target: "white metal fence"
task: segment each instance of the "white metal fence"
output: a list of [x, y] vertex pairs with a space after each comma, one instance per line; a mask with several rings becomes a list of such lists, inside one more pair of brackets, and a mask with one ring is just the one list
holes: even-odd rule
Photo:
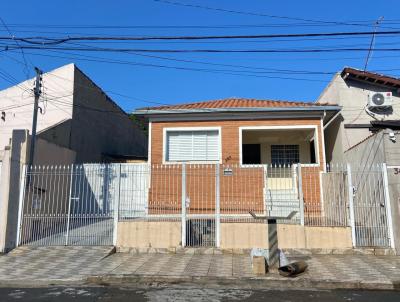
[[385, 191], [385, 168], [381, 165], [364, 169], [347, 165], [331, 165], [324, 167], [316, 165], [269, 165], [169, 164], [160, 165], [138, 164], [86, 164], [67, 166], [33, 166], [25, 176], [24, 195], [21, 196], [20, 225], [18, 239], [20, 244], [53, 245], [111, 245], [115, 239], [115, 226], [118, 221], [170, 221], [179, 222], [181, 226], [182, 246], [219, 246], [222, 223], [265, 223], [268, 218], [277, 219], [278, 223], [300, 224], [308, 226], [352, 227], [354, 245], [359, 246], [390, 246], [390, 224], [388, 220], [388, 197]]
[[350, 171], [353, 194], [353, 212], [354, 218], [353, 233], [355, 245], [360, 247], [365, 246], [391, 246], [392, 237], [391, 232], [392, 225], [388, 221], [390, 214], [390, 203], [388, 194], [387, 171], [385, 164], [373, 164], [368, 166], [354, 167]]
[[19, 244], [44, 245], [113, 245], [113, 227], [115, 188], [113, 180], [113, 166], [86, 164], [88, 165], [56, 166], [34, 166], [26, 172], [24, 189], [24, 195], [22, 199], [18, 240]]

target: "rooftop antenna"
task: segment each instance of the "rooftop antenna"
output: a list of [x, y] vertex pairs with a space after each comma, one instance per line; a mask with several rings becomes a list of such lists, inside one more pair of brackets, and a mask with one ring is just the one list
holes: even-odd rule
[[369, 61], [370, 58], [372, 54], [373, 50], [373, 48], [375, 40], [376, 33], [377, 29], [382, 21], [384, 20], [384, 16], [382, 16], [377, 20], [375, 21], [374, 26], [374, 32], [373, 32], [369, 48], [364, 68], [364, 71], [366, 71]]

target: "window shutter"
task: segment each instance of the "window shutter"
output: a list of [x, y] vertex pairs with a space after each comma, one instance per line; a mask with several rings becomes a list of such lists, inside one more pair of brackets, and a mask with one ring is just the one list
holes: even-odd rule
[[207, 156], [206, 160], [211, 161], [218, 161], [219, 159], [219, 135], [218, 131], [210, 131], [209, 133], [208, 131], [206, 146], [207, 144], [207, 153], [206, 151]]
[[219, 135], [218, 131], [167, 131], [167, 137], [166, 160], [175, 162], [188, 161], [219, 161]]
[[192, 159], [192, 136], [190, 132], [168, 132], [167, 149], [167, 161], [186, 161]]

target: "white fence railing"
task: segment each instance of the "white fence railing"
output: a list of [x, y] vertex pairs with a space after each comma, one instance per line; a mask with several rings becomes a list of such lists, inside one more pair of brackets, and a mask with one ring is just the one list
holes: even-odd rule
[[67, 166], [37, 166], [27, 170], [21, 208], [19, 244], [59, 245], [70, 244], [112, 244], [115, 237], [115, 224], [119, 221], [173, 221], [181, 223], [182, 244], [193, 246], [218, 246], [222, 223], [265, 223], [268, 218], [276, 219], [280, 223], [299, 224], [309, 226], [352, 227], [354, 245], [363, 246], [371, 245], [388, 246], [390, 242], [387, 219], [387, 198], [382, 165], [365, 169], [336, 164], [323, 167], [316, 165], [250, 165], [188, 164], [86, 164]]

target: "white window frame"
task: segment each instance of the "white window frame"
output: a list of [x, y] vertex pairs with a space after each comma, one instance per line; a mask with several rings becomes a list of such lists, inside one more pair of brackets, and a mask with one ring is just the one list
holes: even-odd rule
[[242, 136], [244, 130], [283, 130], [288, 129], [286, 130], [299, 129], [314, 129], [315, 141], [315, 147], [316, 163], [310, 164], [302, 164], [303, 167], [316, 167], [320, 166], [320, 162], [319, 147], [319, 133], [317, 125], [289, 125], [285, 126], [284, 125], [280, 126], [247, 126], [239, 127], [238, 132], [239, 130], [239, 159], [241, 167], [253, 167], [256, 165], [244, 164], [242, 162]]
[[218, 144], [218, 161], [185, 161], [187, 162], [186, 163], [195, 164], [209, 164], [222, 163], [222, 131], [221, 127], [165, 127], [167, 128], [163, 128], [163, 151], [162, 158], [163, 164], [180, 164], [185, 163], [185, 162], [170, 161], [166, 160], [167, 156], [167, 133], [170, 132], [175, 132], [179, 131], [180, 132], [187, 131], [191, 132], [202, 131], [218, 131], [218, 137], [219, 135]]

